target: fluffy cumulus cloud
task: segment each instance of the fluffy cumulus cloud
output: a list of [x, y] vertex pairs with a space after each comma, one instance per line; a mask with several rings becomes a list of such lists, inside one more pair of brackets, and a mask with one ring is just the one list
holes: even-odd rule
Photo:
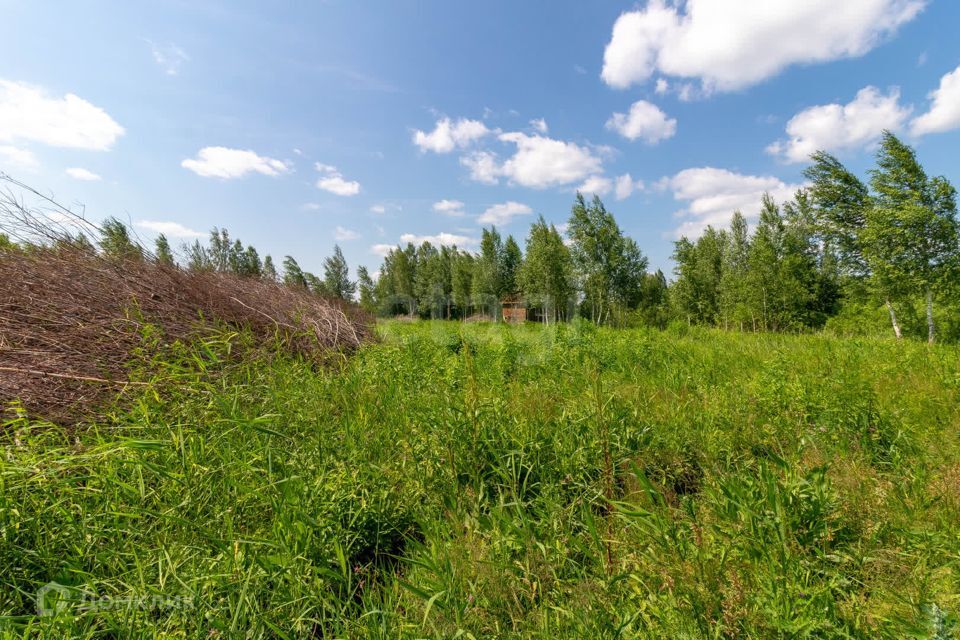
[[355, 231], [338, 225], [335, 229], [334, 236], [337, 241], [347, 241], [356, 240], [361, 237], [359, 233]]
[[0, 80], [0, 142], [32, 141], [56, 147], [96, 150], [108, 150], [125, 131], [106, 111], [73, 94], [67, 94], [61, 97], [49, 96], [42, 89], [26, 84]]
[[644, 7], [623, 13], [615, 22], [610, 40], [605, 50], [602, 77], [607, 84], [619, 88], [645, 82], [654, 74], [699, 80], [706, 90], [735, 90], [755, 84], [773, 76], [790, 65], [821, 62], [863, 55], [921, 12], [928, 0], [777, 0], [689, 0], [685, 3], [649, 0]]
[[432, 207], [434, 211], [452, 217], [461, 217], [465, 215], [464, 205], [463, 201], [444, 199], [434, 203]]
[[101, 181], [101, 176], [84, 168], [76, 167], [65, 169], [65, 173], [72, 178], [83, 181]]
[[158, 234], [163, 234], [170, 238], [200, 238], [207, 235], [202, 232], [196, 231], [176, 222], [165, 221], [142, 220], [135, 223], [136, 226]]
[[938, 88], [930, 93], [931, 105], [928, 111], [914, 119], [911, 123], [911, 131], [916, 135], [944, 132], [960, 127], [960, 66], [958, 68], [942, 77]]
[[488, 184], [496, 184], [501, 177], [514, 184], [539, 189], [572, 184], [602, 171], [602, 160], [592, 149], [573, 143], [538, 135], [529, 135], [519, 132], [502, 133], [498, 140], [516, 145], [516, 152], [501, 163], [495, 153], [488, 151], [478, 151], [461, 158], [461, 163], [469, 169], [472, 180]]
[[464, 148], [476, 141], [486, 136], [491, 132], [481, 121], [462, 118], [455, 121], [445, 117], [437, 121], [434, 129], [428, 133], [418, 129], [414, 132], [413, 141], [422, 151], [432, 151], [436, 153], [448, 153], [460, 148]]
[[632, 141], [639, 139], [651, 145], [671, 137], [676, 133], [677, 119], [669, 118], [658, 106], [643, 100], [639, 100], [631, 105], [628, 113], [614, 113], [605, 126]]
[[603, 196], [610, 192], [613, 187], [613, 181], [609, 178], [599, 175], [595, 175], [587, 178], [576, 190], [587, 196], [594, 195]]
[[642, 180], [634, 180], [631, 175], [628, 173], [617, 177], [614, 182], [614, 193], [617, 200], [623, 200], [629, 197], [635, 190], [638, 191], [644, 189], [644, 184]]
[[544, 118], [540, 118], [529, 121], [529, 123], [531, 126], [537, 133], [544, 134], [548, 133], [548, 126]]
[[477, 219], [477, 223], [484, 224], [499, 225], [501, 226], [509, 224], [515, 217], [528, 215], [532, 214], [532, 209], [528, 206], [524, 204], [512, 201], [493, 205], [485, 210]]
[[816, 150], [837, 151], [860, 148], [877, 140], [884, 129], [899, 130], [909, 116], [911, 108], [899, 104], [899, 90], [891, 89], [886, 95], [875, 87], [869, 86], [860, 90], [852, 101], [846, 104], [832, 104], [810, 107], [793, 116], [786, 126], [787, 139], [775, 142], [767, 148], [767, 152], [780, 157], [789, 162], [805, 162]]
[[786, 183], [776, 177], [746, 175], [711, 167], [687, 169], [661, 181], [659, 187], [672, 191], [674, 199], [684, 203], [685, 207], [675, 214], [681, 221], [675, 232], [675, 236], [698, 237], [708, 225], [727, 226], [734, 211], [739, 210], [749, 219], [758, 214], [763, 194], [768, 193], [778, 202], [789, 200], [802, 185]]
[[223, 179], [233, 179], [242, 177], [250, 173], [258, 173], [269, 176], [277, 176], [290, 171], [289, 166], [283, 161], [259, 155], [251, 150], [234, 149], [220, 146], [213, 146], [200, 149], [195, 158], [189, 158], [182, 161], [181, 166], [203, 177], [213, 177]]
[[32, 171], [39, 167], [39, 162], [35, 155], [29, 150], [9, 145], [0, 145], [0, 169], [8, 166]]
[[418, 235], [410, 233], [405, 233], [400, 236], [401, 243], [411, 243], [418, 245], [427, 242], [435, 246], [455, 246], [462, 247], [475, 245], [478, 241], [474, 238], [463, 235], [442, 232], [434, 235]]
[[489, 151], [476, 151], [460, 158], [460, 164], [469, 169], [470, 178], [475, 181], [485, 184], [497, 184], [501, 171], [496, 154]]
[[339, 196], [350, 196], [357, 195], [360, 191], [360, 183], [356, 181], [346, 180], [335, 166], [320, 163], [316, 163], [315, 167], [321, 175], [316, 184], [317, 188], [324, 190]]
[[574, 183], [602, 170], [602, 160], [589, 148], [572, 143], [538, 135], [530, 136], [519, 132], [500, 134], [501, 141], [514, 143], [517, 148], [516, 153], [505, 161], [500, 169], [500, 174], [514, 183], [531, 188], [543, 188]]
[[395, 248], [395, 245], [382, 243], [380, 244], [375, 244], [370, 247], [370, 252], [381, 257], [385, 257], [389, 252]]

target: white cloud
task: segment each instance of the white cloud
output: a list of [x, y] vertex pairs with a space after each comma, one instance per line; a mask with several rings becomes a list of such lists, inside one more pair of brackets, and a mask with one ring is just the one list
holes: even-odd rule
[[102, 109], [73, 94], [67, 94], [62, 97], [49, 97], [38, 87], [0, 79], [0, 142], [33, 141], [51, 146], [92, 150], [108, 150], [119, 137], [125, 133], [124, 128], [117, 123]]
[[352, 196], [360, 193], [360, 184], [356, 181], [349, 181], [345, 179], [335, 166], [323, 164], [318, 162], [314, 165], [321, 175], [316, 184], [317, 188], [321, 189], [340, 196]]
[[358, 239], [361, 237], [359, 233], [353, 230], [345, 228], [341, 226], [336, 226], [334, 233], [335, 240], [340, 241], [349, 241]]
[[778, 141], [767, 147], [767, 153], [781, 157], [788, 162], [805, 162], [816, 150], [837, 151], [861, 148], [877, 140], [884, 129], [896, 130], [901, 128], [912, 110], [908, 107], [902, 107], [899, 103], [899, 89], [893, 88], [885, 95], [876, 88], [869, 86], [860, 90], [852, 101], [844, 105], [838, 104], [821, 105], [808, 108], [793, 116], [786, 126], [787, 139]]
[[414, 133], [413, 142], [423, 151], [432, 151], [436, 153], [448, 153], [457, 148], [463, 148], [492, 132], [480, 121], [461, 118], [455, 122], [449, 118], [445, 117], [437, 121], [434, 130], [428, 133], [417, 129]]
[[676, 133], [677, 120], [670, 118], [655, 105], [640, 99], [632, 104], [628, 113], [614, 113], [606, 123], [606, 127], [617, 132], [632, 141], [639, 138], [651, 145], [671, 137]]
[[317, 211], [321, 209], [321, 204], [313, 202], [309, 202], [301, 205], [300, 209], [307, 211]]
[[83, 181], [99, 181], [102, 179], [100, 175], [86, 169], [78, 167], [65, 169], [65, 173], [72, 178]]
[[39, 168], [39, 162], [35, 155], [29, 150], [9, 145], [0, 145], [0, 161], [5, 165], [10, 165], [22, 169], [32, 171]]
[[821, 62], [864, 55], [925, 8], [927, 0], [843, 0], [688, 0], [684, 3], [650, 0], [645, 7], [623, 13], [614, 24], [610, 41], [605, 49], [602, 78], [608, 84], [619, 89], [647, 81], [656, 71], [667, 76], [700, 80], [706, 90], [735, 90], [755, 84], [775, 75], [790, 65]]
[[535, 131], [541, 134], [546, 134], [548, 131], [548, 126], [544, 118], [540, 118], [538, 119], [530, 120], [529, 124], [532, 126]]
[[928, 97], [932, 100], [930, 110], [911, 121], [911, 131], [916, 135], [943, 132], [960, 127], [960, 66], [958, 68], [942, 77], [938, 88], [930, 93]]
[[395, 245], [387, 244], [375, 244], [370, 247], [371, 253], [384, 257], [392, 250], [395, 248]]
[[514, 143], [517, 148], [516, 153], [497, 168], [497, 175], [505, 177], [513, 183], [532, 188], [541, 188], [570, 184], [602, 171], [601, 159], [595, 155], [591, 149], [572, 143], [537, 135], [531, 136], [518, 132], [504, 133], [498, 137], [501, 141]]
[[167, 75], [173, 76], [177, 75], [182, 64], [190, 59], [186, 52], [178, 46], [172, 43], [162, 47], [154, 43], [150, 42], [153, 57], [155, 62], [163, 71]]
[[512, 201], [494, 205], [485, 210], [477, 219], [480, 224], [505, 225], [509, 224], [515, 217], [520, 216], [528, 215], [532, 213], [532, 209], [528, 206], [524, 204]]
[[259, 156], [255, 151], [235, 149], [218, 146], [200, 148], [196, 157], [183, 160], [180, 165], [203, 177], [214, 177], [224, 179], [233, 179], [243, 177], [249, 173], [254, 172], [269, 176], [277, 176], [289, 171], [289, 167], [285, 162], [272, 158]]
[[627, 198], [636, 190], [641, 190], [645, 187], [641, 180], [634, 181], [629, 173], [617, 177], [614, 182], [614, 192], [617, 200], [622, 200]]
[[461, 217], [465, 215], [464, 206], [462, 201], [444, 199], [433, 204], [432, 208], [435, 211], [451, 217]]
[[655, 92], [659, 95], [664, 95], [668, 92], [670, 87], [668, 81], [663, 78], [659, 78], [656, 82], [655, 88]]
[[607, 177], [600, 175], [595, 175], [587, 178], [576, 190], [586, 195], [594, 195], [603, 196], [610, 192], [613, 187], [613, 182]]
[[500, 177], [506, 178], [513, 184], [540, 189], [571, 184], [602, 172], [602, 162], [593, 149], [540, 135], [530, 135], [520, 132], [509, 132], [498, 135], [500, 141], [516, 144], [516, 152], [502, 163], [494, 152], [485, 150], [473, 152], [461, 158], [460, 163], [469, 169], [471, 179], [486, 184], [497, 184]]
[[778, 202], [789, 200], [802, 185], [785, 183], [776, 177], [746, 175], [711, 167], [687, 169], [659, 182], [660, 186], [672, 190], [674, 199], [685, 202], [685, 208], [674, 214], [683, 221], [675, 231], [676, 236], [698, 237], [708, 225], [727, 226], [734, 211], [739, 210], [749, 219], [758, 214], [763, 194], [768, 193]]
[[460, 164], [470, 169], [470, 176], [472, 180], [486, 184], [497, 184], [500, 173], [500, 169], [496, 154], [488, 151], [477, 151], [460, 158]]
[[207, 234], [189, 228], [177, 222], [165, 221], [140, 220], [134, 224], [138, 227], [143, 228], [158, 234], [163, 234], [171, 238], [198, 238], [206, 236]]
[[371, 206], [369, 210], [373, 213], [378, 214], [384, 214], [386, 211], [386, 207], [381, 204], [377, 204]]
[[435, 235], [417, 235], [409, 233], [402, 234], [400, 237], [401, 242], [406, 243], [412, 243], [416, 246], [426, 242], [436, 246], [456, 246], [461, 247], [475, 245], [478, 240], [467, 236], [442, 232]]

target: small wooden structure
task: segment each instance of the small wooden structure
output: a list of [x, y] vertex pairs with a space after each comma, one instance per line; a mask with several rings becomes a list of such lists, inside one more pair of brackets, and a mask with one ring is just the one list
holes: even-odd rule
[[527, 319], [527, 310], [525, 302], [518, 297], [505, 297], [500, 303], [503, 322], [520, 324], [525, 323]]

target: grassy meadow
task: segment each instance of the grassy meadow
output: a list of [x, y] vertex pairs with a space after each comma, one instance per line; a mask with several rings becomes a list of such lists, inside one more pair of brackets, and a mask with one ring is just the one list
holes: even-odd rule
[[[70, 430], [17, 417], [3, 425], [0, 464], [0, 638], [45, 638], [939, 638], [960, 638], [960, 348], [887, 340], [727, 333], [704, 329], [616, 330], [583, 324], [539, 326], [390, 321], [379, 325], [381, 340], [324, 369], [289, 356], [265, 353], [243, 334], [229, 334], [145, 359], [132, 373], [151, 384], [128, 388], [114, 412], [88, 428]], [[52, 615], [37, 616], [35, 593], [52, 580], [66, 588]], [[121, 599], [156, 597], [151, 606]]]

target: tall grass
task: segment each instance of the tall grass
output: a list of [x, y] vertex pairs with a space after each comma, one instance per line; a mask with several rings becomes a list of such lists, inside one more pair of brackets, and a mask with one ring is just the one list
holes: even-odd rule
[[[155, 385], [123, 410], [84, 430], [67, 430], [17, 417], [3, 426], [0, 482], [0, 628], [9, 638], [512, 637], [574, 638], [875, 637], [956, 638], [960, 594], [960, 350], [911, 343], [690, 331], [605, 330], [578, 324], [546, 328], [439, 323], [383, 323], [382, 340], [328, 370], [282, 354], [238, 364], [224, 356], [241, 334], [209, 339], [161, 361]], [[34, 593], [51, 580], [100, 597], [190, 597], [192, 605], [82, 609], [68, 602], [55, 616], [36, 616]]]

